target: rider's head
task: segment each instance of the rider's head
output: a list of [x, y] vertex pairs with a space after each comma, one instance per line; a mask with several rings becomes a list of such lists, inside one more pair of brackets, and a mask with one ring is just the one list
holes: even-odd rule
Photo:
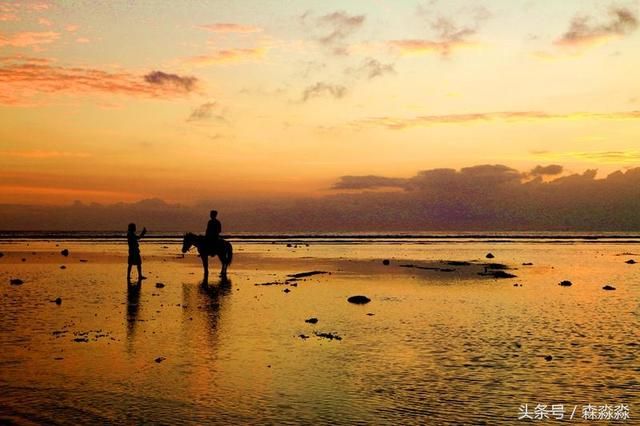
[[210, 213], [210, 215], [211, 219], [215, 219], [217, 217], [217, 213], [219, 213], [215, 210], [211, 210]]
[[135, 223], [130, 223], [128, 226], [128, 232], [134, 232], [136, 231], [136, 227]]

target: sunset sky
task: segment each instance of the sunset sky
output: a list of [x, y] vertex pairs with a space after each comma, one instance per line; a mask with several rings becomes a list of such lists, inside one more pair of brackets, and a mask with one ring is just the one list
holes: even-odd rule
[[640, 165], [640, 30], [640, 3], [580, 0], [392, 1], [102, 1], [0, 1], [0, 204], [67, 204], [73, 201], [109, 203], [155, 198], [186, 204], [215, 199], [322, 197], [346, 187], [343, 176], [374, 176], [407, 179], [422, 170], [500, 164], [525, 172], [537, 166], [562, 165], [548, 174], [555, 177], [597, 169], [599, 178]]

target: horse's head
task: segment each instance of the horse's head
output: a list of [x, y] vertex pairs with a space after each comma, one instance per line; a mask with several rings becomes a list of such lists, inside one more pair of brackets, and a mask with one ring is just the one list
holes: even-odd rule
[[194, 242], [194, 237], [195, 235], [191, 233], [186, 233], [184, 236], [182, 249], [182, 253], [185, 253], [193, 246]]

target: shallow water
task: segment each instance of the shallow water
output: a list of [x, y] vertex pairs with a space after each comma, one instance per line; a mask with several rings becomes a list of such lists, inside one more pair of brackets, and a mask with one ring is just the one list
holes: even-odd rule
[[[628, 405], [631, 425], [640, 417], [640, 265], [625, 264], [628, 259], [640, 260], [639, 247], [632, 244], [596, 243], [557, 244], [532, 242], [502, 244], [476, 241], [447, 244], [386, 243], [285, 245], [238, 242], [228, 284], [213, 279], [208, 287], [201, 286], [201, 269], [194, 254], [179, 259], [179, 244], [166, 243], [142, 244], [146, 280], [139, 291], [126, 291], [126, 246], [117, 243], [65, 242], [72, 255], [62, 258], [54, 242], [33, 240], [0, 244], [0, 344], [0, 421], [71, 424], [91, 422], [187, 424], [218, 423], [431, 423], [517, 424], [520, 404], [564, 404], [567, 418], [576, 405], [579, 419], [583, 405]], [[482, 261], [489, 250], [496, 256], [494, 261], [509, 265], [518, 278], [494, 280], [455, 267], [456, 271], [445, 272], [403, 268], [400, 264], [430, 265], [441, 259]], [[284, 280], [287, 274], [315, 270], [332, 272], [300, 280], [297, 286], [255, 284]], [[346, 297], [361, 293], [373, 299], [367, 306], [347, 304]], [[331, 340], [315, 336], [314, 331], [338, 334], [343, 340]], [[8, 281], [16, 276], [26, 281], [14, 287]], [[570, 288], [557, 285], [566, 278], [575, 284]], [[314, 326], [303, 321], [311, 316], [320, 319]], [[601, 290], [606, 283], [616, 287], [615, 291]], [[384, 258], [392, 259], [388, 267], [380, 263]], [[50, 302], [60, 296], [62, 305]]]

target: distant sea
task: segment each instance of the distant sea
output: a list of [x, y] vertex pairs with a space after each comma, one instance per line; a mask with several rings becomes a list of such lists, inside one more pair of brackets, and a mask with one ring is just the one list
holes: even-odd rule
[[[640, 243], [640, 232], [573, 232], [551, 231], [515, 231], [493, 232], [474, 231], [456, 232], [431, 232], [427, 231], [415, 232], [346, 232], [330, 233], [326, 232], [310, 233], [260, 233], [240, 232], [226, 234], [222, 236], [231, 241], [254, 243], [290, 243], [363, 244], [373, 243], [380, 244], [400, 244], [405, 243], [424, 244], [484, 242], [493, 243], [557, 243], [561, 244], [584, 243], [607, 243], [636, 244]], [[120, 231], [0, 231], [0, 243], [36, 240], [106, 242], [124, 239], [127, 233]], [[146, 238], [149, 242], [164, 243], [179, 243], [184, 234], [180, 232], [148, 232]]]

